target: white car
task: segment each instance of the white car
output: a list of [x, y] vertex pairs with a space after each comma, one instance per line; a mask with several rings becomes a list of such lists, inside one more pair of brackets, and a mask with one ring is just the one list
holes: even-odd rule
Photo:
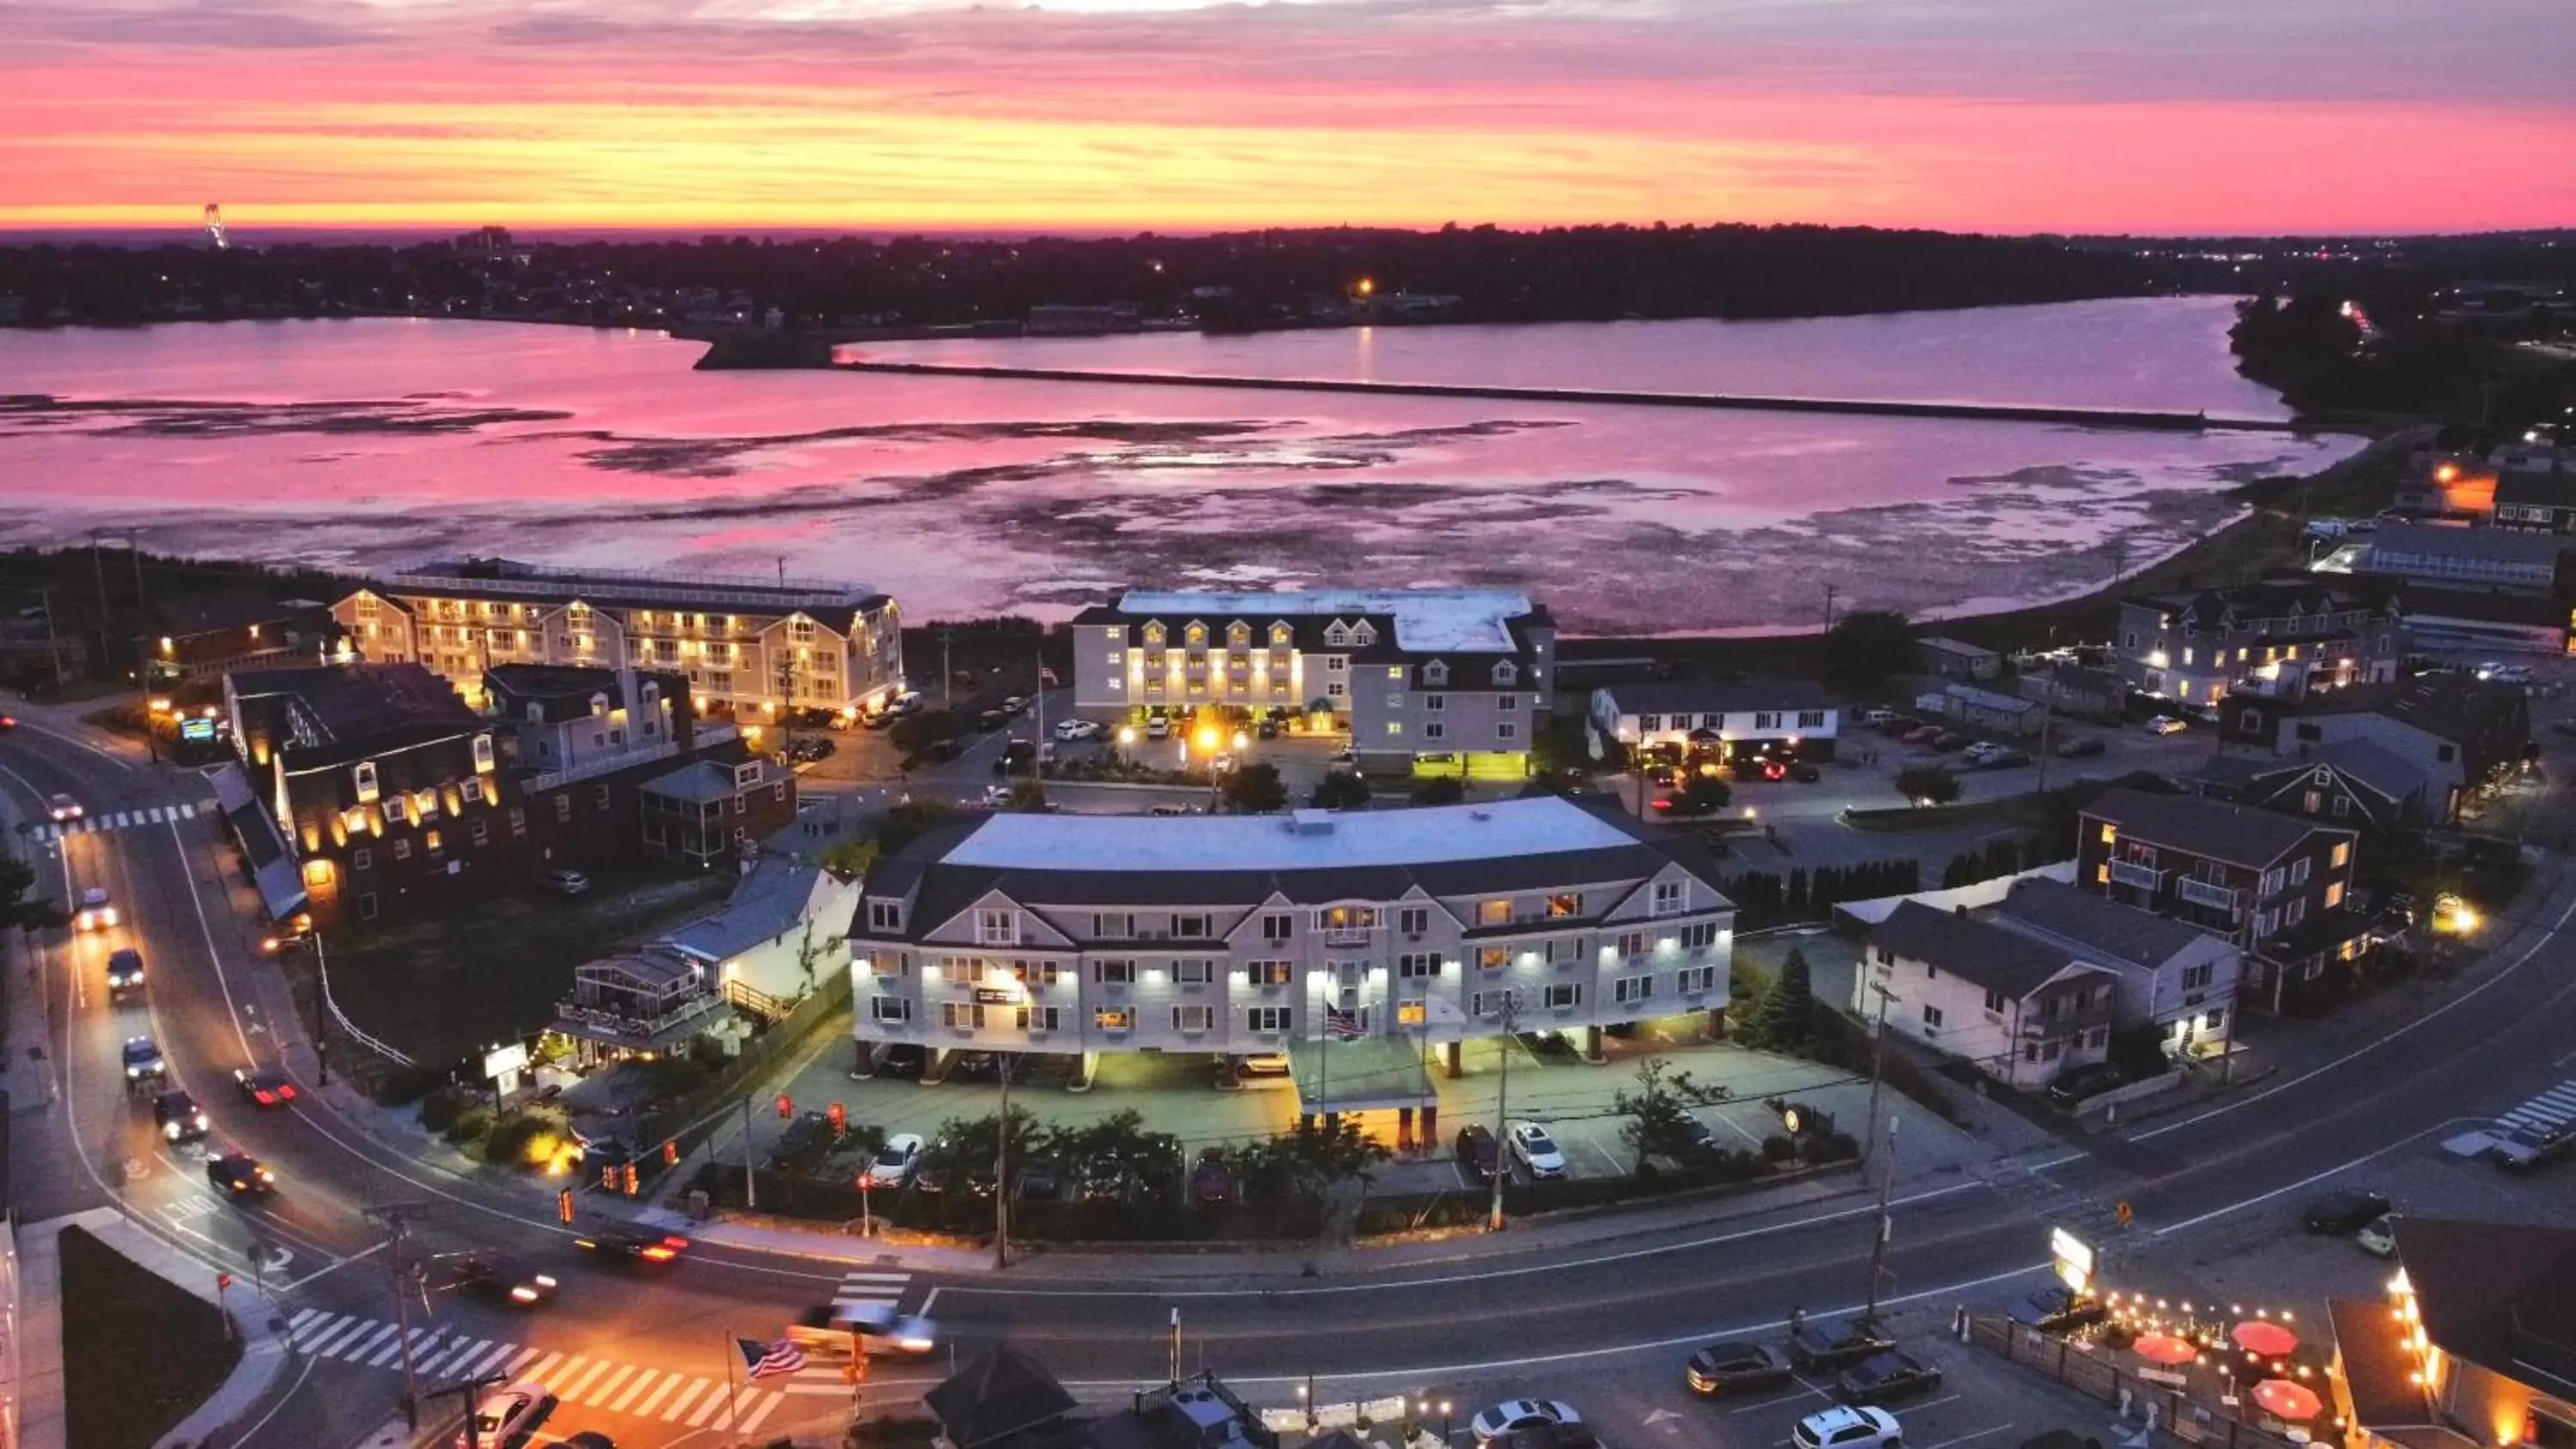
[[1564, 1178], [1567, 1174], [1567, 1164], [1564, 1155], [1545, 1128], [1538, 1123], [1524, 1121], [1510, 1123], [1506, 1132], [1510, 1153], [1537, 1179]]
[[2356, 1236], [2356, 1244], [2364, 1251], [2377, 1258], [2386, 1259], [2394, 1256], [2397, 1248], [2394, 1225], [2390, 1215], [2383, 1214], [2362, 1228]]
[[550, 869], [541, 876], [540, 883], [545, 889], [555, 894], [568, 898], [585, 894], [591, 887], [591, 881], [584, 873], [567, 868]]
[[1506, 1437], [1515, 1430], [1555, 1424], [1578, 1424], [1582, 1422], [1580, 1415], [1573, 1407], [1562, 1402], [1521, 1399], [1498, 1403], [1478, 1412], [1471, 1421], [1471, 1432], [1480, 1446]]
[[506, 1445], [530, 1431], [551, 1396], [545, 1385], [535, 1380], [524, 1380], [486, 1394], [475, 1407], [471, 1437], [461, 1430], [452, 1442], [459, 1449], [472, 1445], [485, 1449]]
[[2174, 716], [2159, 715], [2148, 720], [2145, 725], [2146, 732], [2159, 736], [2167, 736], [2185, 731], [2188, 727], [2185, 721]]
[[1901, 1443], [1901, 1426], [1894, 1415], [1876, 1406], [1829, 1408], [1799, 1421], [1792, 1431], [1792, 1442], [1799, 1449], [1892, 1449]]
[[92, 887], [84, 890], [81, 894], [75, 920], [77, 930], [85, 932], [102, 930], [117, 925], [120, 918], [105, 888]]
[[65, 793], [55, 793], [48, 796], [47, 806], [51, 821], [61, 823], [82, 818], [85, 813], [84, 808], [76, 799]]
[[1078, 719], [1067, 719], [1056, 724], [1051, 731], [1056, 740], [1066, 742], [1078, 741], [1089, 737], [1085, 727], [1088, 722]]
[[1964, 759], [1974, 762], [1982, 762], [2005, 752], [2006, 746], [1990, 741], [1977, 741], [1966, 746], [1962, 753]]
[[889, 1137], [866, 1171], [870, 1187], [889, 1187], [900, 1186], [916, 1166], [926, 1146], [925, 1139], [920, 1134], [902, 1133]]

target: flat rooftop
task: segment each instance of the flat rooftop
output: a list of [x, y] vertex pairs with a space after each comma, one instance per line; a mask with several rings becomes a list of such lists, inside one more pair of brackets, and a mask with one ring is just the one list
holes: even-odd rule
[[1329, 590], [1266, 592], [1130, 590], [1121, 596], [1116, 607], [1125, 614], [1175, 619], [1191, 616], [1255, 620], [1276, 617], [1393, 617], [1398, 647], [1408, 651], [1514, 652], [1516, 646], [1507, 622], [1536, 612], [1528, 596], [1509, 590]]
[[942, 864], [1014, 870], [1159, 872], [1286, 871], [1425, 865], [1635, 846], [1640, 839], [1607, 820], [1563, 799], [1549, 797], [1460, 806], [1348, 812], [1299, 811], [1283, 815], [1158, 818], [1008, 813], [991, 817], [940, 858]]
[[538, 598], [585, 597], [607, 602], [629, 599], [652, 604], [680, 603], [726, 605], [765, 610], [855, 608], [884, 594], [869, 586], [833, 581], [767, 578], [757, 575], [690, 574], [665, 570], [650, 571], [568, 567], [496, 558], [434, 560], [378, 579], [380, 587], [426, 593]]

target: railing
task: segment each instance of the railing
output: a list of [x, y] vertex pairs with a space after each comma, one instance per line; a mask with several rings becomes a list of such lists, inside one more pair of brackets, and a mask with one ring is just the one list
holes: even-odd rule
[[408, 1055], [357, 1027], [338, 1006], [331, 990], [322, 938], [316, 931], [312, 936], [320, 992], [325, 1008], [332, 1019], [349, 1039], [403, 1067], [414, 1067], [417, 1063]]
[[386, 591], [409, 590], [466, 595], [481, 593], [550, 598], [579, 593], [584, 586], [610, 586], [677, 601], [748, 604], [771, 609], [801, 605], [846, 606], [878, 589], [823, 580], [782, 579], [775, 585], [736, 576], [671, 574], [666, 572], [600, 569], [549, 570], [534, 576], [475, 577], [435, 573], [399, 573], [382, 581]]
[[589, 1026], [599, 1030], [642, 1039], [652, 1039], [663, 1032], [726, 1008], [727, 996], [711, 991], [701, 991], [651, 1017], [586, 1003], [567, 996], [556, 1003], [557, 1020]]
[[2115, 883], [2146, 889], [2152, 891], [2160, 888], [2165, 871], [2125, 861], [2112, 861], [2109, 866], [2110, 879]]
[[2184, 901], [2207, 907], [2231, 911], [2236, 910], [2241, 893], [2235, 889], [2215, 885], [2195, 879], [2186, 878], [2178, 883], [2178, 896]]
[[1346, 927], [1328, 927], [1322, 932], [1324, 944], [1334, 946], [1364, 946], [1370, 944], [1376, 929], [1372, 927]]
[[761, 991], [738, 980], [729, 980], [724, 983], [724, 998], [734, 1006], [772, 1022], [784, 1019], [796, 1006], [797, 1002]]
[[[572, 783], [671, 758], [682, 752], [677, 740], [666, 740], [651, 746], [598, 757], [578, 764], [528, 777], [521, 788], [528, 793], [538, 793]], [[739, 735], [738, 727], [730, 725], [700, 725], [695, 732], [691, 749], [703, 748], [731, 741]]]
[[1967, 1342], [2047, 1375], [2102, 1402], [2122, 1404], [2126, 1410], [2152, 1414], [2154, 1424], [2184, 1444], [2219, 1449], [2293, 1449], [2292, 1441], [2242, 1420], [2233, 1408], [2183, 1393], [2170, 1384], [2147, 1379], [2110, 1361], [2109, 1351], [2022, 1327], [2003, 1317], [1969, 1315]]

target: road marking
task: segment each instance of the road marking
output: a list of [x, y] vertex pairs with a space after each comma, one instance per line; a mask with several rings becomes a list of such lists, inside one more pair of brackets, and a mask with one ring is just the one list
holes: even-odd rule
[[686, 1380], [686, 1376], [671, 1372], [663, 1381], [657, 1390], [637, 1405], [633, 1412], [640, 1417], [652, 1417], [661, 1403]]
[[697, 1428], [705, 1425], [711, 1416], [721, 1417], [728, 1400], [734, 1397], [734, 1391], [729, 1382], [724, 1393], [708, 1395], [686, 1421], [690, 1427]]
[[439, 1372], [443, 1363], [452, 1371], [456, 1366], [488, 1345], [489, 1340], [467, 1339], [461, 1337], [441, 1347], [435, 1354], [416, 1363], [416, 1371], [424, 1375]]
[[532, 1360], [539, 1356], [540, 1351], [532, 1346], [521, 1350], [509, 1363], [503, 1371], [514, 1375]]
[[708, 1380], [687, 1380], [687, 1388], [669, 1405], [665, 1418], [676, 1422], [699, 1395], [715, 1387]]
[[[601, 1360], [594, 1363], [577, 1378], [563, 1388], [557, 1395], [562, 1398], [572, 1399], [586, 1388], [589, 1384], [609, 1367], [607, 1360]], [[581, 1360], [575, 1359], [576, 1365]]]
[[642, 1371], [615, 1400], [607, 1406], [610, 1412], [625, 1413], [632, 1402], [659, 1377], [658, 1372], [650, 1369]]
[[317, 1357], [334, 1358], [348, 1352], [363, 1339], [371, 1340], [379, 1335], [383, 1327], [369, 1320], [344, 1317], [326, 1334], [317, 1332], [306, 1346]]
[[305, 1308], [295, 1313], [289, 1320], [290, 1332], [301, 1327], [321, 1314], [321, 1310], [310, 1308]]
[[289, 1338], [294, 1347], [313, 1352], [321, 1342], [344, 1331], [358, 1326], [358, 1321], [339, 1314], [307, 1309], [302, 1317], [302, 1321], [291, 1323]]
[[387, 1367], [397, 1358], [408, 1352], [411, 1345], [417, 1342], [422, 1335], [423, 1330], [412, 1330], [407, 1333], [398, 1330], [394, 1337], [366, 1360], [369, 1367]]
[[596, 1407], [604, 1404], [609, 1395], [615, 1392], [623, 1383], [638, 1371], [635, 1365], [620, 1365], [588, 1395], [583, 1396], [581, 1401]]
[[783, 1400], [783, 1396], [771, 1395], [759, 1400], [751, 1412], [734, 1426], [732, 1432], [738, 1435], [748, 1435], [755, 1431], [757, 1427]]
[[2453, 1119], [2399, 1139], [2367, 1153], [2292, 1183], [2211, 1210], [2193, 1217], [2155, 1230], [2151, 1236], [2160, 1238], [2286, 1195], [2351, 1170], [2434, 1133], [2451, 1131], [2469, 1119]]
[[383, 1342], [386, 1336], [397, 1331], [395, 1324], [379, 1324], [372, 1334], [368, 1335], [365, 1343], [352, 1347], [349, 1340], [344, 1339], [333, 1347], [332, 1354], [336, 1355], [345, 1350], [347, 1359], [354, 1361]]
[[[479, 1362], [464, 1372], [469, 1377], [480, 1377], [491, 1372], [498, 1363], [514, 1354], [517, 1350], [515, 1345], [504, 1343], [498, 1345]], [[543, 1367], [550, 1371], [556, 1361], [562, 1358], [562, 1354], [555, 1354]]]

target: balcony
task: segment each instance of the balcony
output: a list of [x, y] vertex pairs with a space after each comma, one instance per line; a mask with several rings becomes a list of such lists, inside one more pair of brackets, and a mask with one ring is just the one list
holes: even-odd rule
[[2237, 890], [2194, 879], [2186, 878], [2179, 882], [2177, 892], [2181, 900], [2188, 903], [2232, 913], [2238, 909], [2241, 893]]
[[612, 993], [583, 990], [556, 1003], [555, 1029], [564, 1035], [630, 1050], [664, 1050], [684, 1042], [729, 1013], [732, 1004], [724, 994], [711, 990], [692, 991], [673, 999], [654, 1001]]
[[1321, 933], [1325, 946], [1368, 946], [1375, 936], [1375, 928], [1370, 926], [1327, 926]]
[[2020, 1024], [2020, 1035], [2023, 1039], [2040, 1041], [2072, 1037], [2092, 1028], [2110, 1024], [2114, 1015], [2112, 1003], [2106, 1000], [2091, 1007], [2062, 1010], [2054, 1015], [2025, 1013]]
[[2166, 872], [2131, 862], [2114, 860], [2108, 865], [2111, 882], [2153, 892], [2159, 890]]

